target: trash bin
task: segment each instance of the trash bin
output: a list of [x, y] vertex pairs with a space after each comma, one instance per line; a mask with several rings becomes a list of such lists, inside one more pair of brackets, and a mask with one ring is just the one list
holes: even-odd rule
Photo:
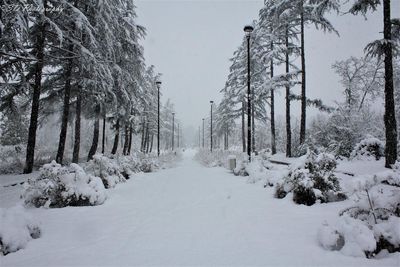
[[235, 155], [232, 155], [228, 156], [228, 166], [229, 170], [233, 171], [236, 167], [236, 157]]

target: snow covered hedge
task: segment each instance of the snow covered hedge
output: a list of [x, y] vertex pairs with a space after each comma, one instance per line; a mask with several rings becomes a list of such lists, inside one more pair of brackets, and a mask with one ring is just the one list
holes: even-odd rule
[[26, 205], [29, 206], [39, 207], [44, 206], [54, 208], [69, 206], [85, 206], [102, 204], [106, 198], [106, 193], [101, 179], [92, 175], [88, 174], [77, 164], [72, 164], [68, 167], [62, 166], [54, 161], [52, 163], [46, 164], [40, 169], [40, 173], [38, 179], [30, 179], [25, 185], [25, 190], [22, 196]]
[[152, 155], [140, 155], [126, 156], [111, 158], [98, 154], [94, 156], [92, 160], [87, 163], [84, 168], [76, 164], [72, 164], [68, 166], [62, 166], [54, 161], [49, 164], [43, 165], [38, 178], [29, 180], [25, 185], [25, 190], [22, 196], [26, 205], [29, 206], [39, 207], [44, 206], [53, 208], [71, 206], [81, 206], [100, 205], [106, 200], [106, 188], [113, 188], [118, 184], [124, 182], [137, 172], [150, 172], [154, 171], [162, 166], [167, 166], [179, 158], [179, 154], [172, 153], [168, 153], [159, 157]]
[[318, 235], [318, 239], [321, 246], [328, 250], [339, 250], [346, 255], [368, 257], [374, 257], [380, 253], [387, 253], [400, 252], [400, 166], [397, 162], [393, 170], [389, 170], [373, 175], [357, 177], [352, 181], [350, 188], [353, 193], [354, 205], [340, 212], [340, 216], [338, 220], [330, 225], [326, 222], [320, 229]]
[[293, 192], [293, 199], [296, 204], [304, 204], [309, 206], [315, 204], [318, 199], [321, 203], [343, 200], [347, 198], [342, 191], [337, 178], [334, 173], [337, 164], [333, 155], [325, 153], [322, 153], [317, 155], [312, 152], [310, 152], [300, 159], [297, 165], [291, 167], [293, 168], [286, 177], [284, 177], [283, 182], [277, 184], [276, 187], [275, 197], [280, 198], [284, 198], [289, 192]]
[[379, 160], [380, 158], [384, 156], [384, 149], [385, 145], [384, 142], [383, 142], [378, 139], [374, 137], [368, 137], [368, 138], [361, 140], [361, 142], [357, 144], [351, 154], [351, 158], [362, 159], [367, 159], [374, 158], [375, 160]]
[[12, 207], [14, 208], [4, 209], [0, 208], [0, 255], [6, 255], [13, 252], [26, 247], [27, 243], [33, 239], [39, 238], [41, 234], [41, 231], [38, 223], [30, 216], [26, 212], [22, 207]]
[[112, 188], [121, 183], [126, 182], [130, 177], [136, 173], [142, 172], [147, 173], [156, 171], [158, 169], [170, 166], [178, 159], [180, 158], [180, 153], [170, 153], [161, 154], [160, 156], [144, 154], [140, 153], [128, 156], [117, 156], [114, 158], [110, 158], [97, 153], [92, 160], [87, 163], [85, 167], [85, 171], [90, 174], [101, 178], [106, 188]]

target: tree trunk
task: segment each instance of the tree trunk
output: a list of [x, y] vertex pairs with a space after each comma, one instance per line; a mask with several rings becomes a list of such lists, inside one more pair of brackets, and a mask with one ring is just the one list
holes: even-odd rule
[[106, 137], [105, 133], [106, 131], [106, 113], [104, 109], [103, 111], [103, 117], [102, 134], [102, 153], [104, 156], [105, 150], [105, 141]]
[[145, 136], [145, 122], [143, 119], [142, 128], [141, 143], [141, 147], [140, 151], [143, 152], [144, 152]]
[[95, 121], [94, 128], [93, 139], [91, 147], [89, 151], [88, 157], [88, 161], [91, 160], [96, 153], [97, 151], [99, 138], [100, 124], [100, 118], [99, 120], [100, 114], [100, 105], [98, 104], [95, 109]]
[[127, 124], [125, 127], [124, 143], [123, 151], [123, 155], [128, 155], [129, 139], [129, 128]]
[[300, 135], [300, 144], [304, 144], [306, 136], [306, 73], [305, 54], [304, 33], [304, 4], [302, 0], [301, 3], [301, 12], [300, 16], [301, 22], [301, 61], [302, 73], [301, 94], [301, 116]]
[[393, 85], [393, 65], [392, 44], [390, 41], [392, 40], [391, 31], [391, 17], [390, 0], [383, 0], [384, 26], [384, 39], [388, 42], [385, 42], [384, 52], [385, 56], [384, 60], [385, 68], [385, 113], [384, 117], [385, 129], [386, 142], [385, 151], [385, 167], [390, 168], [396, 162], [397, 158], [397, 128], [395, 114], [394, 92]]
[[150, 148], [150, 153], [151, 153], [153, 148], [154, 134], [151, 135]]
[[243, 100], [242, 105], [242, 142], [243, 152], [246, 152], [246, 145], [245, 128], [245, 104]]
[[80, 146], [81, 130], [81, 112], [82, 100], [82, 96], [80, 90], [79, 90], [76, 103], [75, 131], [75, 135], [73, 153], [73, 157], [72, 162], [74, 163], [78, 163], [79, 161]]
[[128, 152], [127, 152], [129, 156], [131, 153], [132, 142], [133, 134], [133, 130], [132, 123], [130, 123], [129, 130], [129, 139]]
[[226, 148], [228, 151], [229, 147], [229, 129], [227, 126], [226, 139]]
[[[35, 68], [35, 79], [33, 87], [33, 92], [31, 112], [29, 130], [28, 135], [26, 158], [24, 173], [31, 173], [33, 169], [35, 148], [36, 144], [36, 135], [38, 123], [38, 119], [40, 102], [42, 73], [43, 67], [45, 38], [46, 22], [41, 18], [39, 25], [40, 31], [36, 37], [36, 41], [35, 45], [36, 49], [36, 54], [37, 62]], [[43, 1], [44, 11], [46, 16], [47, 1], [45, 0]]]
[[224, 142], [224, 150], [226, 150], [226, 132], [225, 130], [223, 138]]
[[150, 134], [149, 127], [149, 123], [147, 123], [146, 131], [145, 144], [145, 149], [146, 153], [149, 153]]
[[[272, 154], [276, 154], [276, 139], [275, 120], [275, 112], [274, 108], [275, 102], [274, 94], [274, 90], [275, 89], [271, 88], [271, 105], [270, 116], [271, 138], [271, 152]], [[274, 64], [273, 59], [271, 56], [270, 69], [270, 73], [271, 81], [274, 76]], [[273, 50], [273, 46], [274, 46], [273, 42], [271, 42], [271, 50]]]
[[[286, 84], [286, 154], [287, 158], [292, 156], [291, 147], [292, 147], [291, 142], [291, 122], [290, 101], [290, 86]], [[288, 49], [289, 45], [288, 29], [286, 27], [286, 54], [285, 52], [286, 61], [285, 59], [286, 74], [288, 74], [290, 70], [289, 67], [290, 62], [289, 61], [289, 53]]]
[[[62, 164], [65, 149], [65, 145], [67, 134], [69, 115], [70, 104], [71, 90], [71, 82], [72, 76], [73, 61], [74, 60], [70, 59], [65, 73], [66, 80], [64, 88], [64, 93], [63, 108], [61, 128], [59, 138], [59, 142], [56, 160], [57, 163]], [[68, 51], [72, 53], [74, 49], [74, 45], [71, 43], [69, 46]]]
[[120, 130], [120, 119], [118, 118], [116, 122], [116, 129], [114, 142], [113, 147], [111, 153], [113, 155], [115, 155], [117, 151], [118, 147], [119, 138]]

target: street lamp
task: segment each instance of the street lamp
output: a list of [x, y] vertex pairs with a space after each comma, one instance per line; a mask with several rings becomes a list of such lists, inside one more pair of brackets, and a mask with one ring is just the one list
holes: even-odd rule
[[158, 115], [157, 132], [157, 154], [159, 157], [160, 153], [160, 89], [162, 82], [158, 80], [157, 79], [156, 84], [158, 91]]
[[172, 113], [172, 152], [174, 149], [174, 119], [175, 113]]
[[250, 73], [250, 38], [251, 34], [254, 29], [252, 26], [248, 25], [244, 26], [244, 31], [246, 35], [247, 43], [247, 111], [248, 127], [247, 148], [247, 152], [249, 159], [250, 162], [251, 160], [251, 109], [251, 95], [250, 82], [251, 78]]
[[204, 148], [204, 126], [205, 120], [203, 117], [202, 122], [202, 148]]
[[201, 145], [201, 134], [200, 125], [199, 127], [198, 131], [199, 129], [198, 134], [198, 146], [200, 149]]
[[177, 125], [177, 135], [178, 133], [177, 138], [177, 147], [179, 150], [180, 146], [180, 131], [179, 122]]
[[210, 150], [212, 153], [213, 145], [213, 126], [212, 122], [213, 124], [212, 118], [213, 120], [212, 115], [213, 115], [212, 110], [214, 101], [211, 100], [210, 102], [211, 106], [211, 113], [210, 111], [211, 117], [210, 115], [211, 119], [210, 124], [211, 128], [210, 126], [211, 130], [210, 139], [211, 139]]

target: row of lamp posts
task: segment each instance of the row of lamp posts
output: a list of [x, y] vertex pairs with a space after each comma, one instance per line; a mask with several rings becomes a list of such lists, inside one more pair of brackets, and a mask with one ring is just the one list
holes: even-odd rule
[[[251, 34], [254, 29], [252, 26], [248, 25], [244, 26], [244, 31], [246, 35], [247, 43], [247, 114], [248, 124], [247, 122], [248, 127], [247, 150], [249, 161], [251, 161], [251, 138], [252, 134], [251, 121], [251, 88], [250, 84], [251, 80], [250, 65], [250, 40]], [[213, 103], [215, 103], [211, 100], [210, 102], [211, 106], [211, 111], [210, 132], [211, 130], [210, 139], [210, 150], [212, 153], [213, 147]], [[205, 119], [203, 117], [202, 122], [202, 136], [203, 134], [202, 142], [202, 146], [204, 149], [204, 121]], [[199, 143], [200, 145], [200, 140]]]

